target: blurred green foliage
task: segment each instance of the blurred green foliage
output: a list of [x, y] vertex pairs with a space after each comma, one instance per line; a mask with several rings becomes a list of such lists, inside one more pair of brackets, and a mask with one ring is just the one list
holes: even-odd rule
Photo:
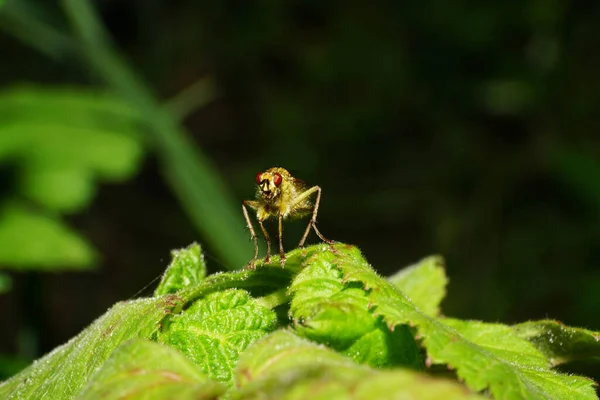
[[94, 194], [94, 180], [122, 180], [131, 177], [138, 169], [142, 152], [139, 130], [135, 115], [115, 96], [82, 90], [62, 88], [55, 89], [15, 88], [0, 94], [0, 115], [3, 122], [0, 128], [0, 160], [5, 162], [16, 161], [20, 170], [18, 189], [31, 200], [55, 212], [77, 212], [88, 204]]
[[[360, 1], [227, 2], [221, 0], [168, 2], [94, 2], [101, 21], [92, 16], [78, 26], [76, 9], [66, 13], [54, 3], [10, 0], [0, 13], [0, 28], [11, 35], [0, 36], [3, 57], [0, 83], [7, 84], [27, 80], [41, 83], [108, 85], [110, 92], [138, 114], [151, 159], [127, 189], [103, 188], [105, 195], [85, 219], [91, 235], [103, 237], [89, 219], [116, 220], [100, 251], [112, 261], [104, 266], [115, 270], [158, 271], [165, 244], [176, 247], [198, 239], [228, 267], [236, 267], [252, 255], [235, 202], [251, 196], [254, 173], [274, 165], [282, 165], [324, 190], [318, 221], [325, 236], [359, 245], [381, 272], [388, 272], [425, 254], [438, 253], [447, 257], [451, 291], [444, 308], [449, 315], [511, 322], [547, 316], [597, 330], [600, 280], [600, 135], [598, 30], [600, 4], [550, 1], [512, 2], [374, 2], [367, 7]], [[105, 307], [147, 283], [149, 276], [131, 273], [141, 280], [126, 288], [115, 283], [118, 273], [114, 272], [102, 282], [121, 296], [96, 301]], [[210, 96], [199, 83], [208, 78], [218, 89]], [[178, 198], [184, 216], [174, 212], [169, 190]], [[92, 307], [94, 300], [70, 287], [72, 299], [84, 298]], [[96, 315], [77, 316], [77, 331]], [[294, 226], [286, 232], [286, 246], [293, 246]], [[169, 189], [155, 189], [158, 175], [163, 177]], [[86, 2], [65, 2], [61, 4], [85, 7]], [[183, 117], [187, 132], [176, 121]], [[192, 226], [202, 233], [195, 239]], [[122, 216], [131, 214], [130, 226]], [[115, 57], [115, 46], [124, 57]]]
[[[236, 220], [235, 208], [206, 157], [185, 137], [176, 120], [208, 100], [213, 95], [210, 82], [200, 81], [164, 107], [155, 100], [153, 95], [112, 48], [92, 7], [85, 2], [64, 2], [63, 6], [74, 27], [73, 37], [55, 30], [46, 18], [43, 6], [25, 2], [11, 2], [0, 15], [0, 26], [18, 38], [51, 57], [59, 57], [67, 49], [88, 58], [89, 64], [114, 91], [60, 88], [50, 89], [30, 85], [6, 90], [0, 97], [0, 161], [7, 171], [7, 180], [14, 180], [13, 187], [6, 187], [2, 200], [0, 227], [0, 265], [20, 269], [55, 269], [91, 267], [99, 257], [91, 245], [61, 222], [60, 215], [80, 212], [94, 197], [96, 180], [121, 181], [132, 177], [139, 167], [143, 150], [142, 141], [149, 143], [163, 161], [163, 174], [196, 225], [208, 235], [207, 240], [229, 265], [240, 266], [246, 258], [244, 249], [249, 247]], [[1, 291], [10, 289], [11, 277], [2, 274]], [[82, 46], [75, 48], [76, 35], [80, 36]]]
[[244, 263], [245, 259], [243, 255], [249, 247], [246, 242], [238, 218], [240, 208], [234, 206], [235, 202], [222, 184], [221, 179], [209, 160], [188, 138], [168, 108], [161, 106], [137, 75], [119, 56], [108, 41], [103, 27], [91, 3], [74, 0], [63, 0], [63, 8], [83, 45], [84, 53], [89, 63], [106, 82], [110, 86], [142, 114], [155, 145], [154, 149], [162, 162], [162, 169], [167, 181], [196, 226], [204, 233], [206, 240], [233, 269]]
[[0, 295], [9, 291], [12, 285], [12, 281], [11, 281], [10, 277], [5, 274], [0, 274]]
[[2, 167], [14, 169], [14, 192], [4, 196], [0, 220], [0, 265], [20, 269], [26, 268], [45, 269], [79, 268], [92, 266], [97, 256], [91, 245], [61, 221], [59, 215], [80, 211], [89, 204], [95, 193], [97, 180], [122, 180], [131, 177], [139, 167], [143, 151], [134, 115], [116, 97], [102, 93], [94, 93], [79, 89], [38, 89], [31, 87], [17, 87], [0, 92], [0, 162]]

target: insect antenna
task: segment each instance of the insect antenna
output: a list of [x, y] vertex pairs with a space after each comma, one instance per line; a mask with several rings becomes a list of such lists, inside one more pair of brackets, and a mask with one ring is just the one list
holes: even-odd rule
[[158, 280], [161, 278], [164, 273], [164, 272], [160, 274], [159, 274], [155, 277], [149, 282], [134, 294], [127, 299], [125, 300], [127, 301], [132, 300], [136, 298], [142, 293], [145, 291]]
[[[216, 256], [211, 253], [207, 251], [203, 248], [202, 251], [204, 257], [210, 259], [212, 263], [218, 265], [221, 269], [226, 271], [230, 271], [235, 270], [228, 265]], [[125, 300], [127, 301], [132, 300], [136, 298], [150, 287], [156, 282], [161, 279], [167, 269], [165, 267], [165, 271], [164, 271], [156, 276], [135, 293]]]

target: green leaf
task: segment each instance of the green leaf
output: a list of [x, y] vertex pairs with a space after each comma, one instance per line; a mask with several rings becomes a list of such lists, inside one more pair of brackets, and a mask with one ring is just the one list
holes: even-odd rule
[[[76, 212], [88, 205], [96, 193], [96, 181], [100, 179], [117, 181], [131, 177], [139, 167], [143, 152], [139, 132], [139, 117], [113, 95], [84, 89], [64, 88], [58, 89], [20, 86], [0, 91], [0, 162], [14, 164], [17, 180], [15, 187], [18, 193], [8, 197], [24, 197], [56, 213]], [[4, 245], [0, 249], [0, 263], [11, 267], [44, 269], [89, 267], [95, 260], [96, 254], [89, 244], [60, 222], [59, 217], [51, 217], [40, 211], [36, 212], [23, 206], [15, 206], [3, 211], [5, 219], [0, 220], [0, 239]]]
[[6, 293], [10, 291], [12, 287], [12, 281], [11, 277], [6, 274], [2, 273], [0, 273], [0, 294]]
[[485, 366], [488, 370], [487, 377], [491, 382], [492, 393], [497, 397], [503, 396], [507, 398], [556, 399], [596, 399], [593, 381], [588, 378], [572, 375], [561, 374], [555, 371], [550, 370], [550, 363], [546, 356], [527, 341], [518, 337], [510, 326], [499, 324], [485, 323], [477, 321], [464, 321], [453, 319], [444, 319], [443, 323], [459, 332], [464, 339], [476, 345], [477, 355], [473, 354], [462, 355], [466, 358], [462, 363], [469, 364], [468, 369], [478, 364], [481, 369]]
[[103, 366], [91, 377], [90, 381], [83, 391], [76, 400], [144, 399], [149, 400], [172, 399], [191, 400], [214, 399], [225, 392], [224, 386], [209, 379], [192, 363], [180, 353], [169, 347], [150, 341], [142, 339], [133, 339], [124, 343], [117, 348]]
[[[558, 373], [550, 369], [553, 362], [579, 358], [587, 354], [597, 358], [596, 334], [582, 329], [563, 327], [553, 321], [530, 322], [513, 327], [497, 324], [432, 317], [424, 314], [388, 281], [375, 273], [355, 247], [339, 244], [313, 246], [288, 253], [285, 268], [281, 268], [276, 258], [270, 263], [258, 262], [256, 269], [216, 274], [195, 282], [177, 280], [195, 269], [201, 259], [200, 246], [194, 245], [175, 253], [170, 268], [178, 293], [117, 304], [78, 336], [0, 385], [0, 399], [43, 398], [78, 398], [88, 399], [133, 397], [154, 399], [217, 396], [223, 390], [213, 379], [229, 386], [225, 398], [241, 399], [252, 398], [274, 399], [313, 398], [319, 399], [380, 398], [451, 399], [478, 398], [460, 384], [390, 367], [401, 363], [415, 367], [415, 333], [426, 351], [427, 365], [446, 364], [472, 390], [485, 391], [499, 399], [596, 399], [592, 380]], [[294, 326], [285, 328], [288, 301]], [[145, 341], [122, 343], [135, 338], [159, 341], [162, 345]], [[387, 368], [375, 369], [352, 360]]]
[[[248, 270], [211, 275], [198, 284], [183, 288], [177, 295], [168, 294], [153, 298], [119, 303], [80, 334], [66, 344], [58, 348], [9, 380], [0, 384], [0, 399], [41, 398], [43, 393], [50, 398], [70, 398], [89, 382], [91, 374], [103, 364], [113, 350], [122, 342], [131, 338], [156, 339], [159, 335], [159, 329], [163, 330], [162, 338], [169, 339], [186, 338], [195, 343], [195, 331], [203, 326], [208, 328], [205, 333], [214, 335], [206, 340], [221, 338], [224, 342], [215, 344], [216, 355], [226, 364], [215, 366], [215, 371], [222, 374], [230, 374], [238, 353], [253, 340], [272, 328], [276, 321], [275, 313], [259, 305], [259, 301], [249, 298], [246, 292], [239, 290], [226, 290], [237, 287], [246, 287], [260, 294], [267, 294], [289, 284], [291, 274], [289, 270], [273, 265], [252, 271]], [[202, 347], [192, 342], [193, 349], [188, 349], [187, 356], [200, 357], [192, 352]], [[216, 361], [210, 352], [205, 368], [210, 369]], [[182, 310], [195, 301], [200, 304]], [[191, 330], [185, 332], [187, 322]], [[171, 327], [175, 334], [170, 336]], [[219, 354], [221, 350], [226, 354]]]
[[236, 372], [236, 386], [239, 390], [232, 391], [232, 399], [322, 399], [326, 400], [341, 399], [405, 399], [435, 400], [484, 399], [467, 391], [463, 386], [447, 380], [431, 378], [425, 375], [399, 369], [387, 370], [378, 370], [355, 364], [348, 359], [331, 350], [300, 338], [288, 331], [278, 331], [253, 344], [241, 357]]
[[136, 124], [140, 122], [141, 116], [118, 96], [103, 89], [94, 89], [89, 87], [47, 86], [40, 86], [33, 84], [19, 84], [3, 89], [0, 93], [0, 114], [5, 122], [10, 121], [27, 120], [40, 122], [44, 121], [82, 127], [97, 125], [115, 127], [117, 131], [126, 132], [134, 134]]
[[156, 334], [164, 317], [180, 304], [180, 299], [172, 294], [158, 298], [137, 300], [118, 303], [77, 336], [64, 345], [57, 348], [26, 369], [0, 385], [0, 399], [50, 398], [54, 399], [73, 398], [89, 381], [91, 376], [108, 358], [115, 349], [124, 341], [134, 338], [151, 338]]
[[96, 93], [72, 89], [37, 89], [33, 87], [18, 87], [0, 93], [0, 115], [4, 123], [0, 126], [0, 159], [17, 160], [20, 173], [17, 188], [23, 195], [53, 210], [64, 212], [78, 211], [88, 204], [95, 193], [95, 179], [122, 180], [134, 174], [139, 167], [143, 151], [138, 133], [139, 119], [123, 103], [113, 96], [103, 93]]
[[64, 212], [75, 212], [88, 204], [94, 193], [93, 189], [96, 178], [117, 181], [130, 177], [136, 172], [141, 160], [142, 148], [136, 139], [130, 136], [103, 130], [96, 127], [74, 128], [66, 125], [24, 122], [19, 124], [0, 127], [0, 136], [8, 135], [21, 137], [23, 143], [6, 156], [18, 157], [22, 164], [20, 171], [18, 190], [33, 200], [53, 210]]
[[63, 269], [88, 269], [93, 265], [97, 257], [96, 253], [87, 242], [67, 227], [57, 218], [35, 212], [17, 204], [5, 204], [0, 210], [0, 261], [1, 265], [21, 270], [26, 269], [50, 270]]
[[32, 163], [23, 167], [20, 176], [20, 181], [18, 187], [19, 191], [28, 198], [46, 207], [51, 210], [67, 212], [79, 210], [91, 201], [96, 192], [91, 171], [81, 168], [51, 164], [40, 167]]
[[440, 312], [439, 306], [446, 293], [446, 286], [448, 282], [445, 272], [444, 261], [441, 256], [430, 256], [409, 267], [403, 269], [388, 278], [388, 281], [404, 294], [410, 301], [424, 313], [431, 316], [438, 316]]
[[[292, 297], [290, 313], [294, 320], [297, 332], [303, 336], [320, 343], [324, 344], [352, 357], [355, 361], [375, 366], [405, 365], [418, 369], [422, 368], [421, 356], [410, 329], [405, 326], [391, 332], [383, 322], [369, 310], [369, 298], [360, 285], [343, 283], [341, 272], [333, 262], [336, 258], [335, 254], [329, 250], [329, 246], [324, 246], [325, 251], [313, 254], [304, 261], [305, 268], [295, 277], [288, 291]], [[346, 251], [346, 245], [334, 246], [335, 251]]]
[[178, 292], [181, 288], [192, 286], [201, 282], [206, 277], [206, 266], [200, 245], [196, 243], [194, 243], [183, 250], [174, 250], [171, 252], [172, 260], [164, 274], [159, 284], [154, 293], [155, 296]]
[[528, 342], [519, 338], [508, 326], [446, 319], [442, 322], [426, 315], [388, 282], [376, 274], [356, 249], [352, 251], [338, 252], [337, 259], [333, 261], [343, 273], [345, 280], [349, 282], [360, 282], [369, 293], [370, 304], [375, 307], [376, 313], [382, 316], [390, 328], [405, 324], [415, 326], [427, 351], [428, 364], [446, 364], [455, 369], [459, 377], [472, 389], [478, 391], [489, 389], [495, 398], [510, 399], [572, 399], [574, 395], [579, 399], [597, 399], [591, 379], [582, 377], [562, 374], [550, 370], [550, 362]]
[[543, 320], [541, 321], [531, 321], [515, 325], [512, 327], [518, 336], [529, 341], [540, 351], [547, 357], [554, 366], [573, 361], [588, 360], [592, 360], [596, 361], [600, 360], [600, 332], [595, 332], [581, 328], [577, 328], [566, 326], [557, 321], [551, 320]]
[[288, 369], [329, 365], [358, 367], [361, 371], [367, 371], [369, 367], [357, 365], [349, 358], [339, 354], [324, 346], [316, 344], [299, 336], [288, 330], [279, 330], [268, 335], [251, 346], [241, 355], [235, 371], [235, 379], [236, 387], [243, 387], [254, 381], [283, 374]]
[[270, 295], [289, 284], [292, 275], [292, 271], [288, 269], [282, 269], [279, 264], [272, 264], [259, 269], [252, 270], [247, 269], [233, 272], [219, 273], [211, 275], [202, 280], [199, 284], [182, 288], [177, 294], [186, 304], [205, 297], [210, 294], [220, 290], [235, 289], [244, 289], [252, 290], [253, 295], [258, 296]]
[[169, 322], [165, 331], [159, 336], [159, 340], [178, 349], [201, 368], [210, 378], [230, 384], [232, 383], [232, 372], [237, 362], [239, 354], [251, 343], [260, 338], [275, 328], [277, 321], [276, 313], [258, 304], [246, 291], [233, 289], [209, 294], [205, 297], [196, 301], [186, 310], [178, 315], [174, 315]]

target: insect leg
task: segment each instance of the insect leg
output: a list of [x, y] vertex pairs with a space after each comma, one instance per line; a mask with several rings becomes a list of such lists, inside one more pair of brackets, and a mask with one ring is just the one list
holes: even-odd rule
[[242, 208], [243, 212], [246, 222], [248, 228], [250, 229], [251, 237], [254, 243], [254, 255], [252, 259], [247, 266], [253, 270], [255, 266], [254, 264], [258, 257], [258, 240], [253, 226], [250, 219], [246, 206], [251, 206], [249, 207], [255, 208], [255, 202], [248, 200], [244, 200], [242, 203]]
[[321, 196], [321, 188], [318, 186], [314, 186], [303, 193], [296, 199], [295, 203], [299, 203], [305, 199], [309, 196], [316, 192], [317, 195], [313, 209], [311, 219], [298, 246], [303, 247], [309, 233], [311, 226], [320, 239], [327, 243], [331, 244], [335, 243], [333, 241], [325, 238], [316, 227], [316, 219]]
[[266, 264], [270, 262], [271, 248], [270, 238], [263, 224], [263, 222], [259, 219], [258, 221], [261, 229], [266, 241], [267, 247], [267, 254], [265, 260]]
[[283, 246], [282, 231], [283, 230], [282, 225], [283, 215], [279, 212], [278, 219], [278, 227], [279, 241], [280, 261], [282, 268], [284, 267], [285, 263], [285, 255]]

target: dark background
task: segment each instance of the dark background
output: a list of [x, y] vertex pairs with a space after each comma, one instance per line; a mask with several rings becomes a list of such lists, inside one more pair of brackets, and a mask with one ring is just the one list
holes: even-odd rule
[[[160, 99], [168, 99], [201, 79], [212, 78], [218, 92], [210, 102], [188, 114], [183, 122], [195, 144], [209, 157], [236, 202], [254, 195], [254, 174], [276, 164], [290, 169], [295, 175], [324, 188], [319, 217], [319, 229], [329, 238], [357, 245], [380, 273], [389, 274], [432, 253], [444, 255], [450, 280], [443, 314], [463, 318], [515, 323], [531, 319], [550, 318], [600, 331], [600, 134], [600, 3], [589, 1], [398, 1], [191, 1], [106, 0], [93, 2], [117, 49]], [[60, 273], [12, 272], [13, 290], [1, 296], [2, 324], [0, 353], [34, 359], [72, 337], [117, 301], [131, 298], [167, 267], [170, 249], [204, 241], [168, 186], [154, 151], [149, 150], [137, 175], [125, 182], [103, 184], [86, 210], [66, 217], [68, 222], [97, 248], [102, 258], [96, 272]], [[0, 81], [5, 88], [22, 81], [45, 85], [103, 85], [76, 53], [52, 57], [6, 31], [0, 34]], [[50, 0], [31, 4], [31, 12], [67, 35], [70, 27], [60, 7]], [[208, 266], [213, 272], [229, 267], [215, 251], [208, 246]], [[304, 226], [292, 223], [286, 244], [291, 249]], [[153, 285], [137, 295], [150, 295]]]

